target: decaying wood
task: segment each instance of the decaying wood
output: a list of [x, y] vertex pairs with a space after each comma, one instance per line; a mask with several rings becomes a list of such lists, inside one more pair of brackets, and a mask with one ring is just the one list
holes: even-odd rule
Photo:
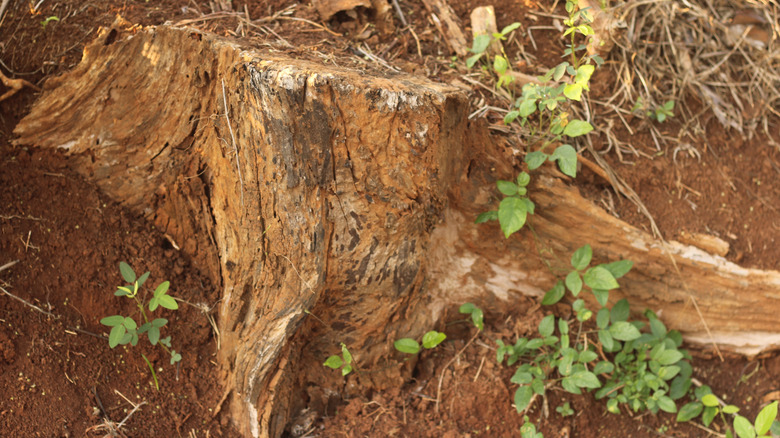
[[[473, 217], [496, 206], [495, 178], [512, 178], [514, 158], [492, 143], [485, 130], [467, 121], [467, 99], [455, 89], [408, 76], [378, 77], [266, 54], [199, 31], [161, 26], [153, 29], [106, 29], [87, 48], [77, 69], [48, 83], [46, 92], [16, 129], [19, 143], [62, 149], [72, 156], [72, 166], [120, 203], [145, 216], [176, 241], [222, 289], [219, 315], [220, 361], [230, 415], [246, 436], [280, 436], [305, 403], [322, 412], [336, 399], [360, 388], [380, 388], [398, 384], [412, 369], [393, 352], [392, 342], [401, 337], [415, 337], [434, 327], [442, 314], [468, 300], [494, 310], [504, 309], [520, 295], [541, 296], [577, 247], [590, 242], [599, 262], [630, 258], [636, 265], [612, 299], [627, 296], [636, 311], [649, 306], [692, 341], [710, 343], [690, 302], [695, 298], [718, 343], [752, 353], [779, 344], [780, 273], [746, 269], [692, 247], [672, 242], [666, 250], [645, 232], [629, 226], [591, 204], [562, 181], [545, 174], [536, 175], [530, 193], [538, 208], [527, 229], [506, 241], [495, 226], [474, 225]], [[355, 373], [346, 380], [320, 364], [328, 355], [338, 353], [341, 341], [348, 345], [364, 373]], [[677, 277], [668, 256], [672, 254], [683, 275]]]
[[476, 8], [471, 12], [470, 16], [472, 32], [472, 36], [475, 38], [481, 35], [490, 35], [492, 40], [488, 48], [488, 52], [492, 55], [503, 55], [503, 46], [501, 41], [491, 37], [498, 32], [494, 7], [492, 6], [481, 6]]
[[467, 41], [462, 31], [459, 20], [457, 16], [445, 0], [423, 0], [423, 4], [431, 15], [431, 19], [447, 45], [457, 56], [466, 56], [469, 52], [470, 45]]

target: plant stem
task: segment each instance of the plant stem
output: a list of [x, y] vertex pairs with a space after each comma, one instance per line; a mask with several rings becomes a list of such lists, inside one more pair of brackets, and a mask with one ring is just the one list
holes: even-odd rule
[[146, 356], [142, 353], [141, 355], [147, 364], [151, 372], [157, 391], [159, 392], [159, 383], [156, 374], [152, 365]]

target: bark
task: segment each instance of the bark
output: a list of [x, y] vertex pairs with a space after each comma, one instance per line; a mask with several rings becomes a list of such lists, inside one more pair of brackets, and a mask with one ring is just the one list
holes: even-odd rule
[[[689, 246], [673, 243], [665, 250], [647, 234], [625, 224], [591, 204], [550, 172], [537, 177], [530, 193], [538, 208], [527, 230], [505, 241], [495, 226], [473, 225], [476, 214], [496, 207], [495, 177], [511, 178], [513, 159], [505, 149], [494, 145], [484, 129], [467, 121], [467, 99], [453, 88], [406, 76], [383, 77], [271, 55], [198, 31], [165, 27], [124, 31], [119, 25], [105, 31], [85, 49], [83, 61], [74, 71], [48, 82], [46, 92], [16, 129], [20, 143], [63, 149], [72, 156], [71, 165], [116, 200], [145, 216], [172, 237], [222, 288], [219, 316], [221, 347], [219, 357], [230, 415], [246, 436], [279, 436], [307, 404], [324, 413], [345, 393], [395, 385], [412, 371], [393, 352], [392, 341], [434, 328], [443, 314], [469, 299], [498, 312], [520, 295], [541, 295], [576, 247], [591, 242], [600, 261], [631, 258], [637, 267], [621, 281], [634, 309], [656, 308], [669, 326], [683, 330], [689, 340], [709, 342], [690, 300], [695, 298], [717, 341], [735, 348], [766, 348], [780, 340], [774, 316], [778, 310], [779, 273], [744, 269]], [[337, 353], [341, 342], [349, 346], [361, 370], [346, 379], [321, 365], [326, 356]], [[676, 261], [684, 277], [675, 275], [669, 253]]]

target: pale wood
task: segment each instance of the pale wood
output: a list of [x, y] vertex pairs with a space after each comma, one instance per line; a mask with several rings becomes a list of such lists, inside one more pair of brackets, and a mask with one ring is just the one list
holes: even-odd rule
[[469, 49], [471, 46], [464, 35], [460, 24], [460, 20], [449, 5], [446, 0], [423, 0], [423, 3], [428, 11], [434, 24], [445, 42], [452, 52], [459, 56], [465, 56], [469, 54]]

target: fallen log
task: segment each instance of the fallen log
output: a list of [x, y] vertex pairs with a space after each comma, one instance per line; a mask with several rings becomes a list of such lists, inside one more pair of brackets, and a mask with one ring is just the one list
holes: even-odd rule
[[[219, 317], [221, 348], [218, 354], [231, 418], [246, 436], [280, 436], [307, 404], [323, 413], [343, 393], [395, 385], [412, 371], [393, 355], [393, 340], [417, 336], [434, 327], [443, 312], [469, 300], [500, 311], [520, 295], [539, 295], [554, 283], [553, 271], [578, 246], [591, 242], [600, 261], [628, 258], [636, 262], [635, 270], [622, 280], [622, 293], [638, 311], [645, 306], [657, 310], [669, 326], [682, 330], [688, 339], [754, 353], [780, 342], [775, 316], [780, 308], [780, 273], [742, 268], [689, 246], [673, 243], [667, 247], [597, 208], [559, 178], [545, 174], [537, 177], [530, 193], [538, 207], [529, 229], [506, 241], [494, 226], [473, 225], [475, 214], [495, 207], [495, 177], [512, 178], [514, 157], [491, 141], [484, 128], [467, 122], [467, 98], [453, 88], [408, 76], [385, 77], [273, 55], [188, 28], [125, 29], [117, 23], [85, 48], [83, 60], [74, 70], [48, 82], [44, 94], [16, 129], [17, 143], [66, 150], [74, 168], [116, 200], [147, 218], [168, 234], [222, 289]], [[321, 365], [344, 342], [361, 368], [379, 371], [343, 377]], [[703, 319], [691, 308], [691, 299], [697, 300]], [[676, 275], [669, 257], [674, 257], [683, 276]], [[704, 335], [703, 320], [710, 326], [714, 339]]]

